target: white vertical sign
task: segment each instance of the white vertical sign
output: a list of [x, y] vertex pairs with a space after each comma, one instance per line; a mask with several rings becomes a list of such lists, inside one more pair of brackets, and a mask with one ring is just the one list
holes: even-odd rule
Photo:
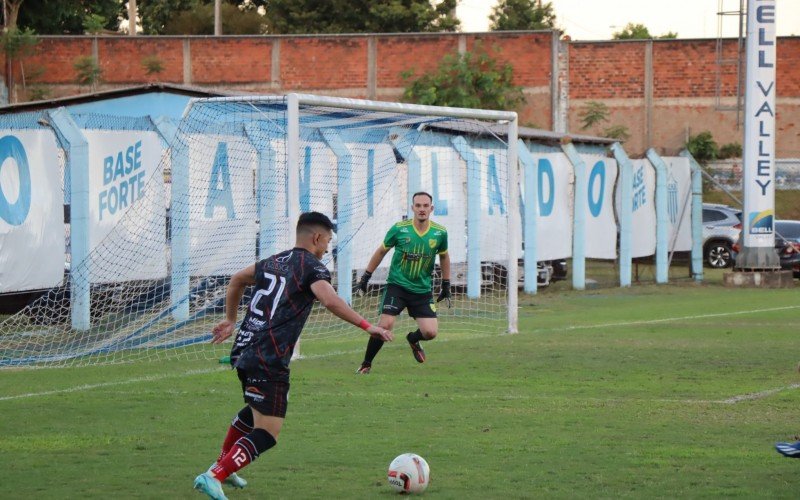
[[751, 267], [747, 261], [754, 263], [762, 261], [754, 256], [747, 257], [748, 248], [766, 249], [772, 254], [774, 245], [774, 204], [775, 150], [776, 38], [775, 34], [776, 0], [749, 0], [747, 18], [747, 66], [745, 96], [743, 189], [744, 193], [744, 231], [743, 235], [745, 250], [741, 267]]
[[63, 281], [65, 237], [63, 218], [63, 196], [58, 158], [58, 149], [53, 132], [40, 130], [12, 130], [0, 130], [0, 293], [49, 288]]
[[586, 196], [585, 212], [586, 228], [585, 227], [586, 258], [609, 259], [616, 259], [617, 239], [618, 229], [614, 212], [614, 205], [613, 196], [618, 172], [616, 160], [599, 155], [581, 155], [587, 167], [587, 192], [575, 194], [577, 196]]
[[219, 275], [230, 276], [240, 269], [254, 263], [256, 259], [257, 214], [254, 191], [256, 152], [252, 145], [239, 136], [214, 135], [192, 135], [189, 143], [190, 171], [189, 175], [191, 198], [190, 207], [191, 261], [190, 272], [194, 275]]
[[[142, 279], [153, 279], [165, 277], [167, 269], [164, 252], [157, 252], [150, 258], [144, 258], [148, 253], [141, 250], [150, 246], [165, 247], [165, 215], [163, 178], [157, 175], [162, 149], [158, 135], [152, 131], [110, 130], [83, 130], [89, 146], [89, 163], [91, 279], [92, 283], [103, 283]], [[137, 211], [126, 217], [127, 212], [133, 209]]]
[[572, 226], [574, 203], [573, 199], [574, 191], [574, 174], [572, 165], [563, 153], [552, 153], [540, 154], [532, 153], [537, 164], [538, 186], [537, 252], [539, 261], [567, 258], [572, 257]]

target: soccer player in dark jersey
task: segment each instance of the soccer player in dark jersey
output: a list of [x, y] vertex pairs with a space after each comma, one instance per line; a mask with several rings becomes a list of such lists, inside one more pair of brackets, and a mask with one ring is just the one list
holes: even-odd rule
[[372, 325], [339, 297], [330, 282], [330, 273], [320, 259], [327, 250], [332, 234], [333, 225], [327, 216], [316, 212], [301, 214], [297, 223], [295, 247], [258, 262], [234, 274], [228, 286], [226, 296], [226, 318], [213, 328], [212, 343], [219, 344], [231, 336], [235, 328], [238, 307], [247, 286], [256, 285], [245, 317], [235, 338], [231, 353], [231, 363], [238, 373], [246, 405], [234, 418], [223, 443], [219, 457], [209, 470], [195, 478], [194, 487], [214, 499], [225, 499], [222, 482], [241, 488], [247, 483], [235, 473], [276, 444], [286, 413], [290, 374], [289, 365], [295, 345], [310, 313], [315, 299], [335, 315], [384, 341], [391, 341], [394, 337], [388, 328]]
[[[446, 227], [429, 220], [434, 208], [431, 195], [425, 192], [417, 192], [412, 197], [413, 219], [398, 222], [389, 229], [382, 243], [373, 254], [359, 282], [361, 292], [366, 293], [370, 277], [391, 248], [395, 249], [392, 259], [382, 302], [379, 326], [391, 330], [397, 317], [403, 309], [408, 309], [408, 314], [416, 320], [418, 329], [406, 336], [416, 361], [422, 364], [425, 360], [425, 354], [419, 342], [431, 340], [438, 334], [438, 321], [432, 293], [432, 274], [436, 255], [438, 255], [442, 274], [442, 284], [436, 303], [446, 299], [449, 307], [451, 295], [450, 288], [450, 262]], [[356, 373], [366, 374], [370, 372], [373, 360], [383, 345], [383, 339], [372, 335], [368, 342], [364, 359]]]

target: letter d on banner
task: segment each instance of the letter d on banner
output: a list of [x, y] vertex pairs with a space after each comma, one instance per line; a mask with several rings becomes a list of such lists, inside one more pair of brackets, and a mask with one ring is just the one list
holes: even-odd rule
[[[30, 210], [31, 198], [31, 176], [27, 157], [23, 144], [14, 136], [9, 135], [0, 138], [0, 218], [11, 225], [17, 226], [22, 224], [26, 219]], [[12, 203], [10, 191], [12, 187], [17, 187], [18, 192], [15, 200]], [[11, 169], [8, 160], [13, 160], [16, 164], [16, 176]]]

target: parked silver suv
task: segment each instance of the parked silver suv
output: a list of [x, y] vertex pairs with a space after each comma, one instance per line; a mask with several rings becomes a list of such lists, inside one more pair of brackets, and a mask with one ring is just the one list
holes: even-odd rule
[[729, 267], [733, 264], [734, 258], [731, 250], [733, 245], [737, 242], [742, 226], [741, 222], [742, 212], [736, 208], [720, 204], [704, 203], [702, 215], [703, 225], [703, 252], [705, 264], [713, 268], [724, 268]]

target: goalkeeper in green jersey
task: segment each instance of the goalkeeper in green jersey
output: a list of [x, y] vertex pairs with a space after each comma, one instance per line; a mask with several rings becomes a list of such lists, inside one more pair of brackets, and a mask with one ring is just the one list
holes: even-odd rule
[[[405, 309], [416, 321], [418, 329], [406, 335], [414, 357], [419, 364], [425, 362], [425, 354], [419, 342], [431, 340], [436, 337], [438, 330], [436, 303], [445, 300], [451, 306], [450, 277], [450, 262], [446, 227], [429, 220], [434, 208], [431, 195], [425, 192], [417, 192], [412, 198], [413, 219], [396, 223], [388, 231], [381, 245], [376, 249], [359, 281], [358, 287], [362, 293], [366, 292], [370, 277], [391, 248], [395, 249], [392, 259], [386, 285], [381, 304], [380, 328], [391, 330], [398, 315]], [[368, 342], [364, 359], [356, 373], [367, 374], [371, 371], [372, 362], [384, 343], [380, 337], [371, 336]], [[435, 304], [432, 291], [432, 275], [435, 258], [438, 253], [442, 276], [442, 285]]]

